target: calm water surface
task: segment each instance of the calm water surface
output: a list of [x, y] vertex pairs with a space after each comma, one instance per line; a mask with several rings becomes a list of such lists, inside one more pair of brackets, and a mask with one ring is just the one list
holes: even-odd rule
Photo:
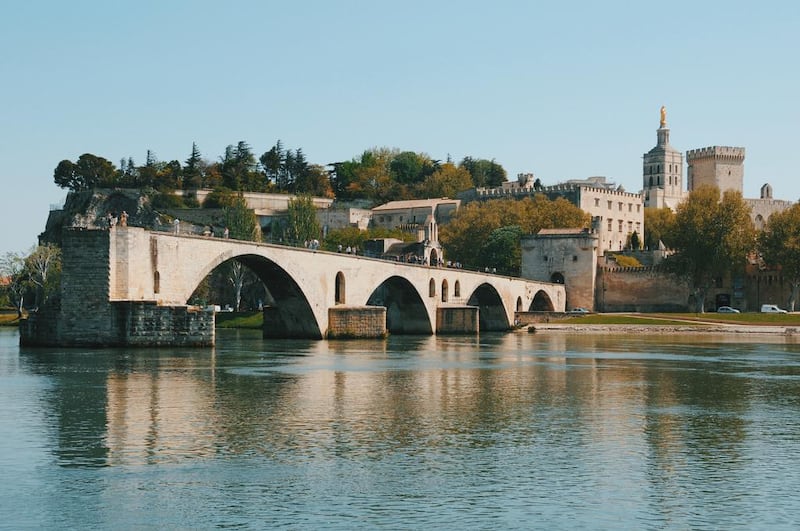
[[681, 336], [505, 334], [474, 337], [392, 337], [385, 341], [263, 341], [257, 332], [221, 332], [215, 349], [80, 350], [20, 349], [16, 330], [0, 329], [0, 527], [11, 529], [146, 529], [150, 528], [427, 529], [794, 529], [800, 525], [800, 340], [775, 336]]

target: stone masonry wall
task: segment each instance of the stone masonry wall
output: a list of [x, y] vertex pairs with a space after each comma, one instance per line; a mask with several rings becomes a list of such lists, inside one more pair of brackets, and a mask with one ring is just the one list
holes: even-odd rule
[[607, 312], [645, 312], [688, 311], [689, 288], [686, 283], [662, 272], [656, 268], [598, 268], [598, 275], [596, 287], [596, 306], [598, 311]]
[[214, 346], [214, 329], [214, 312], [183, 306], [159, 306], [154, 302], [149, 302], [117, 302], [112, 304], [116, 322], [121, 333], [120, 344], [132, 346]]
[[467, 307], [441, 307], [437, 308], [436, 321], [436, 334], [473, 334], [479, 332], [479, 307], [469, 306]]
[[329, 323], [327, 337], [331, 339], [336, 338], [375, 338], [386, 337], [386, 308], [377, 306], [365, 306], [353, 307], [337, 306], [328, 309]]

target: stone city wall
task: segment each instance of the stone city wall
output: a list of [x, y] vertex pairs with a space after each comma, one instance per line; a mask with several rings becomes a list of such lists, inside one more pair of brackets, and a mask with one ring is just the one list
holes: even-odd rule
[[598, 311], [605, 312], [659, 312], [688, 311], [688, 303], [690, 291], [687, 283], [665, 273], [654, 267], [642, 268], [599, 268], [596, 286], [596, 306]]

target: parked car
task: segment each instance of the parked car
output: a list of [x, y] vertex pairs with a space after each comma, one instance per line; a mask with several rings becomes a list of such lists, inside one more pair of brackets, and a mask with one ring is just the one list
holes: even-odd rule
[[780, 308], [776, 305], [772, 304], [763, 304], [761, 307], [761, 312], [764, 313], [780, 313], [782, 314], [789, 313], [785, 310]]
[[718, 313], [740, 313], [740, 310], [737, 309], [729, 306], [720, 306], [717, 310]]
[[588, 309], [581, 307], [576, 307], [578, 308], [574, 308], [567, 313], [571, 314], [580, 315], [591, 313]]

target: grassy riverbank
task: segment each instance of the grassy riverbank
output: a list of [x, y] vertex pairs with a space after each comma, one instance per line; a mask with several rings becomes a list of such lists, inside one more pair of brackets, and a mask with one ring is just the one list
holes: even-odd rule
[[567, 317], [554, 322], [566, 324], [597, 325], [667, 325], [685, 325], [689, 324], [706, 325], [720, 325], [767, 326], [800, 326], [800, 313], [783, 314], [753, 313], [726, 314], [708, 313], [649, 313], [645, 314], [633, 313], [590, 314], [583, 316]]
[[222, 312], [215, 315], [216, 328], [231, 328], [254, 329], [261, 329], [263, 325], [263, 314], [259, 311], [251, 312]]

